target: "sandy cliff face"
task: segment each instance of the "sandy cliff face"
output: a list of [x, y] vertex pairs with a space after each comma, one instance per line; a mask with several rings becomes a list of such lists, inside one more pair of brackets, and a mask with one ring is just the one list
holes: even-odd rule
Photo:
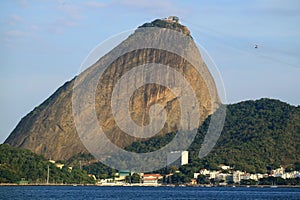
[[[214, 82], [207, 68], [204, 63], [198, 50], [187, 28], [177, 23], [174, 24], [156, 20], [154, 24], [148, 23], [138, 28], [131, 36], [85, 71], [78, 78], [77, 85], [90, 84], [87, 80], [94, 78], [98, 75], [96, 72], [104, 60], [108, 58], [113, 51], [117, 52], [119, 49], [131, 47], [133, 41], [140, 40], [151, 45], [152, 43], [169, 40], [169, 43], [176, 43], [177, 39], [172, 36], [168, 38], [162, 38], [159, 32], [151, 32], [151, 34], [142, 30], [146, 27], [159, 27], [163, 30], [165, 30], [164, 26], [171, 31], [171, 29], [181, 32], [186, 35], [184, 42], [176, 44], [178, 49], [182, 49], [182, 53], [191, 57], [195, 60], [200, 67], [201, 75], [191, 62], [175, 53], [160, 49], [150, 48], [145, 48], [132, 50], [115, 59], [105, 70], [98, 82], [95, 97], [95, 109], [99, 124], [102, 128], [108, 138], [115, 144], [120, 147], [124, 147], [139, 139], [127, 134], [119, 128], [115, 121], [111, 107], [111, 100], [114, 87], [121, 77], [135, 67], [150, 63], [158, 63], [173, 68], [183, 76], [189, 83], [195, 93], [198, 103], [198, 109], [200, 124], [210, 113], [211, 115], [218, 105], [219, 100]], [[29, 149], [36, 153], [44, 155], [53, 159], [67, 159], [80, 152], [87, 152], [77, 133], [74, 121], [72, 106], [72, 95], [75, 78], [62, 86], [50, 97], [21, 120], [15, 129], [5, 142], [17, 147]], [[167, 87], [155, 83], [151, 83], [138, 88], [132, 95], [129, 102], [129, 110], [132, 120], [139, 125], [146, 125], [150, 123], [149, 114], [150, 107], [155, 104], [159, 104], [165, 109], [167, 118], [163, 128], [158, 134], [165, 134], [172, 131], [176, 131], [180, 125], [180, 118], [181, 112], [178, 97]], [[126, 95], [126, 91], [117, 91], [117, 96], [121, 98]], [[135, 76], [133, 82], [138, 82], [143, 77]], [[171, 74], [165, 73], [165, 77], [171, 76]], [[85, 116], [84, 111], [81, 115]]]

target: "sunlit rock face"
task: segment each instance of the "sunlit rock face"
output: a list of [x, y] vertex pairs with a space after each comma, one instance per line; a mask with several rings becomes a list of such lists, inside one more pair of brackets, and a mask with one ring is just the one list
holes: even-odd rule
[[[190, 85], [196, 96], [198, 105], [194, 107], [198, 110], [199, 126], [208, 115], [212, 114], [220, 103], [214, 82], [201, 56], [199, 51], [190, 35], [190, 31], [176, 20], [156, 20], [150, 23], [147, 23], [139, 27], [136, 31], [120, 44], [77, 77], [77, 84], [89, 86], [88, 80], [98, 76], [97, 71], [105, 60], [119, 50], [123, 48], [130, 48], [137, 40], [141, 40], [150, 47], [153, 43], [159, 43], [166, 42], [176, 45], [177, 49], [180, 49], [182, 54], [191, 56], [194, 61], [193, 63], [178, 54], [163, 49], [147, 48], [132, 50], [120, 56], [110, 63], [98, 80], [95, 93], [95, 110], [99, 123], [106, 135], [113, 143], [122, 148], [129, 145], [135, 141], [144, 139], [131, 136], [117, 126], [111, 106], [112, 96], [114, 88], [120, 78], [135, 67], [151, 63], [157, 63], [172, 68], [182, 75]], [[56, 160], [61, 159], [67, 159], [81, 152], [88, 152], [78, 135], [74, 120], [72, 104], [72, 95], [76, 78], [66, 83], [44, 102], [24, 117], [10, 135], [5, 142], [17, 147], [29, 149], [34, 152]], [[180, 124], [181, 116], [181, 106], [179, 102], [180, 98], [180, 94], [184, 88], [177, 88], [176, 95], [170, 88], [154, 83], [150, 83], [136, 89], [130, 99], [128, 107], [131, 119], [139, 126], [145, 126], [150, 123], [150, 117], [149, 113], [151, 105], [160, 104], [166, 113], [166, 121], [163, 127], [156, 135], [163, 135], [181, 128]], [[171, 33], [168, 37], [160, 35], [162, 31], [175, 31], [181, 33], [184, 41], [177, 44], [177, 38]], [[120, 99], [126, 96], [127, 90], [119, 90], [115, 92]], [[162, 77], [158, 69], [157, 74], [158, 79], [163, 79], [165, 76], [172, 80], [171, 74], [167, 73]], [[160, 31], [148, 32], [144, 29], [156, 27], [162, 30]], [[142, 76], [136, 76], [131, 80], [133, 83], [141, 81]], [[82, 116], [88, 116], [88, 112], [83, 109]], [[92, 135], [95, 130], [91, 128], [89, 135]], [[194, 66], [196, 62], [198, 69]]]

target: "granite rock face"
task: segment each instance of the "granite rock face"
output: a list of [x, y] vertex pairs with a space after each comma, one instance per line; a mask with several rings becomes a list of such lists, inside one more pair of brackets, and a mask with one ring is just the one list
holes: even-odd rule
[[[103, 62], [108, 59], [112, 54], [125, 48], [130, 49], [137, 40], [141, 40], [149, 46], [149, 48], [133, 49], [118, 57], [105, 69], [96, 86], [95, 99], [95, 109], [99, 124], [102, 128], [107, 138], [121, 148], [125, 147], [138, 140], [146, 140], [131, 136], [120, 129], [115, 121], [111, 107], [111, 100], [114, 88], [116, 84], [121, 77], [135, 67], [151, 63], [158, 63], [173, 68], [183, 76], [188, 82], [195, 93], [198, 103], [199, 125], [206, 119], [208, 115], [212, 114], [218, 106], [220, 102], [214, 81], [205, 64], [201, 57], [200, 53], [193, 40], [188, 29], [177, 22], [173, 22], [161, 20], [156, 20], [150, 23], [147, 23], [139, 27], [136, 31], [120, 44], [77, 77], [63, 85], [51, 96], [47, 100], [37, 107], [21, 120], [5, 142], [17, 147], [29, 149], [34, 152], [56, 160], [61, 159], [67, 159], [81, 152], [87, 152], [87, 150], [81, 141], [76, 129], [72, 107], [72, 96], [75, 79], [77, 78], [76, 86], [89, 85], [88, 80], [95, 78], [98, 74], [96, 72]], [[154, 83], [150, 83], [138, 88], [132, 95], [129, 102], [129, 111], [132, 119], [138, 126], [144, 126], [150, 123], [149, 110], [152, 105], [156, 104], [160, 104], [166, 112], [167, 120], [159, 134], [163, 135], [169, 132], [176, 131], [180, 125], [180, 118], [181, 112], [179, 100], [180, 96], [176, 95], [167, 87]], [[180, 56], [176, 53], [162, 49], [150, 48], [155, 43], [161, 44], [163, 42], [171, 43], [181, 50], [181, 54], [190, 56], [195, 61], [191, 62], [183, 56]], [[160, 31], [175, 31], [185, 36], [182, 42], [176, 43], [179, 39], [171, 33], [169, 37], [161, 36]], [[117, 91], [117, 96], [121, 99], [126, 95], [126, 91]], [[144, 30], [148, 28], [156, 28], [155, 32], [148, 32]], [[141, 77], [137, 76], [133, 78], [133, 82], [139, 82]], [[200, 73], [195, 66], [195, 63], [200, 67]], [[88, 116], [84, 111], [80, 115]], [[167, 77], [171, 75], [167, 73], [163, 76]], [[94, 130], [91, 128], [92, 135]]]

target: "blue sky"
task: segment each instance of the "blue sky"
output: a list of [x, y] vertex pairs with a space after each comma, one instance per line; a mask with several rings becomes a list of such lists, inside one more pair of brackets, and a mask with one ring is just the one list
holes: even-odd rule
[[[188, 26], [192, 35], [198, 43], [204, 46], [216, 64], [222, 76], [227, 97], [227, 103], [233, 103], [249, 99], [257, 99], [263, 97], [276, 98], [294, 105], [299, 105], [300, 99], [300, 4], [299, 0], [251, 0], [247, 1], [229, 0], [186, 1], [156, 0], [148, 1], [144, 0], [96, 1], [54, 0], [32, 1], [28, 0], [10, 1], [0, 2], [0, 56], [0, 86], [1, 90], [0, 103], [0, 142], [2, 143], [23, 116], [41, 103], [66, 81], [74, 77], [79, 71], [80, 65], [92, 49], [102, 41], [114, 35], [124, 31], [134, 29], [145, 22], [173, 15], [178, 16], [183, 24]], [[258, 49], [254, 48], [255, 44], [259, 45]]]

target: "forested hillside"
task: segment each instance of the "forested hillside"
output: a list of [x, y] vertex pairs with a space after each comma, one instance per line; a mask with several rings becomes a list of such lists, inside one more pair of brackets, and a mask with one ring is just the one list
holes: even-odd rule
[[[254, 101], [247, 101], [227, 106], [227, 116], [221, 136], [213, 149], [205, 158], [199, 159], [198, 153], [209, 124], [210, 118], [206, 119], [202, 126], [198, 128], [198, 133], [189, 149], [189, 164], [181, 167], [179, 169], [186, 177], [193, 177], [193, 173], [203, 168], [210, 169], [217, 169], [219, 164], [231, 165], [234, 169], [246, 171], [252, 173], [265, 173], [269, 170], [277, 168], [281, 165], [287, 169], [285, 171], [300, 170], [300, 107], [287, 104], [278, 100], [266, 99], [261, 99]], [[30, 182], [39, 183], [45, 183], [47, 175], [47, 167], [50, 166], [50, 183], [91, 183], [94, 181], [86, 175], [88, 173], [94, 174], [99, 178], [113, 177], [117, 171], [95, 160], [91, 154], [79, 154], [66, 161], [58, 161], [65, 164], [61, 170], [41, 156], [33, 153], [31, 151], [12, 147], [6, 144], [0, 146], [0, 182], [16, 182], [24, 178]], [[135, 142], [131, 145], [124, 148], [128, 151], [139, 152], [145, 152], [154, 151], [164, 146], [172, 140], [176, 133], [170, 133], [164, 136], [154, 137], [149, 140], [140, 142]], [[169, 169], [162, 169], [156, 172], [164, 174]], [[68, 166], [73, 166], [72, 170], [69, 170]]]
[[[0, 147], [0, 183], [15, 183], [21, 180], [27, 181], [30, 183], [45, 184], [47, 179], [48, 165], [49, 167], [49, 183], [94, 183], [94, 181], [85, 171], [80, 169], [79, 166], [76, 166], [71, 169], [66, 165], [61, 169], [54, 165], [56, 164], [51, 163], [40, 155], [35, 154], [29, 150], [16, 148], [11, 146], [7, 144], [2, 144]], [[63, 161], [60, 162], [63, 163]]]
[[[208, 127], [210, 118], [208, 118], [198, 130], [198, 133], [194, 141], [189, 150], [191, 165], [196, 168], [204, 167], [210, 169], [216, 169], [219, 163], [225, 164], [233, 166], [236, 169], [245, 170], [248, 172], [267, 172], [267, 169], [279, 167], [281, 165], [291, 168], [299, 167], [300, 155], [300, 107], [293, 106], [278, 100], [269, 99], [265, 99], [247, 101], [227, 106], [227, 116], [221, 136], [212, 151], [203, 159], [198, 159], [198, 153], [205, 134]], [[140, 142], [136, 142], [125, 149], [136, 152], [144, 152], [153, 151], [163, 146], [172, 139], [175, 133], [171, 133], [164, 137], [153, 138], [147, 141]]]

